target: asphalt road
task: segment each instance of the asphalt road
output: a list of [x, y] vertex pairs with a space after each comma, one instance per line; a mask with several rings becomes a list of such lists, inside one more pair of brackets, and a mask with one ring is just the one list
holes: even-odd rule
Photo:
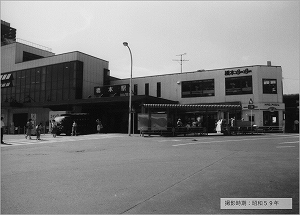
[[[13, 145], [1, 145], [1, 214], [8, 214], [130, 214], [232, 214], [272, 214], [299, 213], [299, 134], [279, 134], [232, 136], [168, 137], [141, 137], [137, 135], [129, 136], [125, 134], [94, 134], [90, 135], [73, 137], [61, 136], [54, 138], [49, 135], [42, 135], [42, 141], [32, 140], [25, 140], [24, 136], [12, 135], [4, 135], [4, 141]], [[220, 204], [221, 198], [292, 198], [292, 209], [221, 209]]]

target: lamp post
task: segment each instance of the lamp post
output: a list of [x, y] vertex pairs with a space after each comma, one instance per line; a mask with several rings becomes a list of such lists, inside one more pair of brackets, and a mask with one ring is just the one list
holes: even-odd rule
[[131, 61], [131, 69], [130, 78], [129, 93], [129, 113], [128, 128], [128, 135], [131, 136], [131, 117], [132, 107], [130, 106], [132, 106], [131, 102], [132, 104], [132, 95], [131, 91], [132, 85], [132, 63], [133, 65], [132, 61], [133, 63], [132, 58], [132, 53], [130, 47], [128, 46], [128, 42], [123, 42], [123, 45], [127, 47], [128, 47], [130, 53]]

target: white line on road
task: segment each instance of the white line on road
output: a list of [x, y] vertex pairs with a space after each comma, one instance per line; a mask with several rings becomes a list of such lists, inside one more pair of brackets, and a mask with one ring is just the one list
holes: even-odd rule
[[296, 146], [278, 146], [275, 148], [285, 148], [294, 147]]
[[299, 143], [299, 141], [296, 141], [292, 142], [287, 142], [277, 143], [280, 144], [284, 144], [295, 143]]
[[242, 139], [226, 140], [219, 140], [215, 141], [201, 142], [185, 143], [173, 145], [171, 146], [178, 146], [193, 145], [205, 143], [218, 143], [231, 142], [235, 142], [246, 141], [246, 140], [250, 141], [265, 140], [271, 139], [275, 139], [290, 138], [295, 136], [281, 136], [283, 137], [278, 137], [262, 138], [256, 138], [246, 139]]
[[102, 135], [100, 136], [96, 135], [92, 135], [90, 136], [78, 136], [74, 137], [74, 136], [66, 138], [62, 137], [52, 138], [43, 138], [42, 136], [42, 140], [39, 141], [34, 139], [28, 140], [18, 139], [14, 140], [10, 140], [6, 141], [8, 145], [1, 144], [1, 147], [13, 146], [28, 145], [50, 143], [54, 143], [69, 142], [76, 141], [93, 140], [109, 138], [120, 137], [122, 136], [114, 135]]

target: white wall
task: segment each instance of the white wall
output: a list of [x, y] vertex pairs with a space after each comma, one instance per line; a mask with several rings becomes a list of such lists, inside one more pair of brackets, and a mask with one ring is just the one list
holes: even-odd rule
[[[282, 81], [281, 83], [282, 72], [281, 67], [253, 66], [246, 67], [223, 69], [214, 70], [199, 72], [200, 71], [194, 72], [180, 73], [164, 75], [135, 78], [132, 81], [133, 85], [138, 83], [138, 95], [145, 95], [145, 83], [149, 83], [150, 93], [149, 95], [156, 97], [157, 82], [161, 82], [161, 97], [167, 99], [178, 101], [182, 104], [207, 103], [232, 102], [240, 101], [242, 103], [248, 104], [250, 97], [257, 103], [264, 102], [277, 102], [282, 103]], [[215, 96], [205, 97], [181, 98], [181, 84], [183, 81], [200, 80], [204, 79], [215, 79]], [[225, 77], [238, 77], [247, 76], [252, 75], [253, 94], [235, 95], [225, 96]], [[277, 79], [277, 94], [262, 94], [262, 78]], [[253, 72], [246, 74], [244, 74], [225, 76], [225, 70], [236, 70], [238, 69], [243, 70], [247, 68]], [[115, 80], [111, 84], [113, 85], [129, 83], [129, 79]]]

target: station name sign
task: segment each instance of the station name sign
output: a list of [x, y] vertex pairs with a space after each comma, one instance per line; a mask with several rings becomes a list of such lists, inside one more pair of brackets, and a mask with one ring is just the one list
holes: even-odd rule
[[120, 96], [121, 94], [125, 94], [129, 92], [129, 84], [124, 84], [120, 85], [116, 85], [106, 86], [98, 87], [94, 87], [94, 95], [97, 96], [103, 97], [114, 96]]
[[239, 70], [225, 70], [225, 76], [230, 75], [234, 75], [247, 74], [253, 71], [251, 70], [250, 70], [247, 68], [243, 70], [237, 69]]

